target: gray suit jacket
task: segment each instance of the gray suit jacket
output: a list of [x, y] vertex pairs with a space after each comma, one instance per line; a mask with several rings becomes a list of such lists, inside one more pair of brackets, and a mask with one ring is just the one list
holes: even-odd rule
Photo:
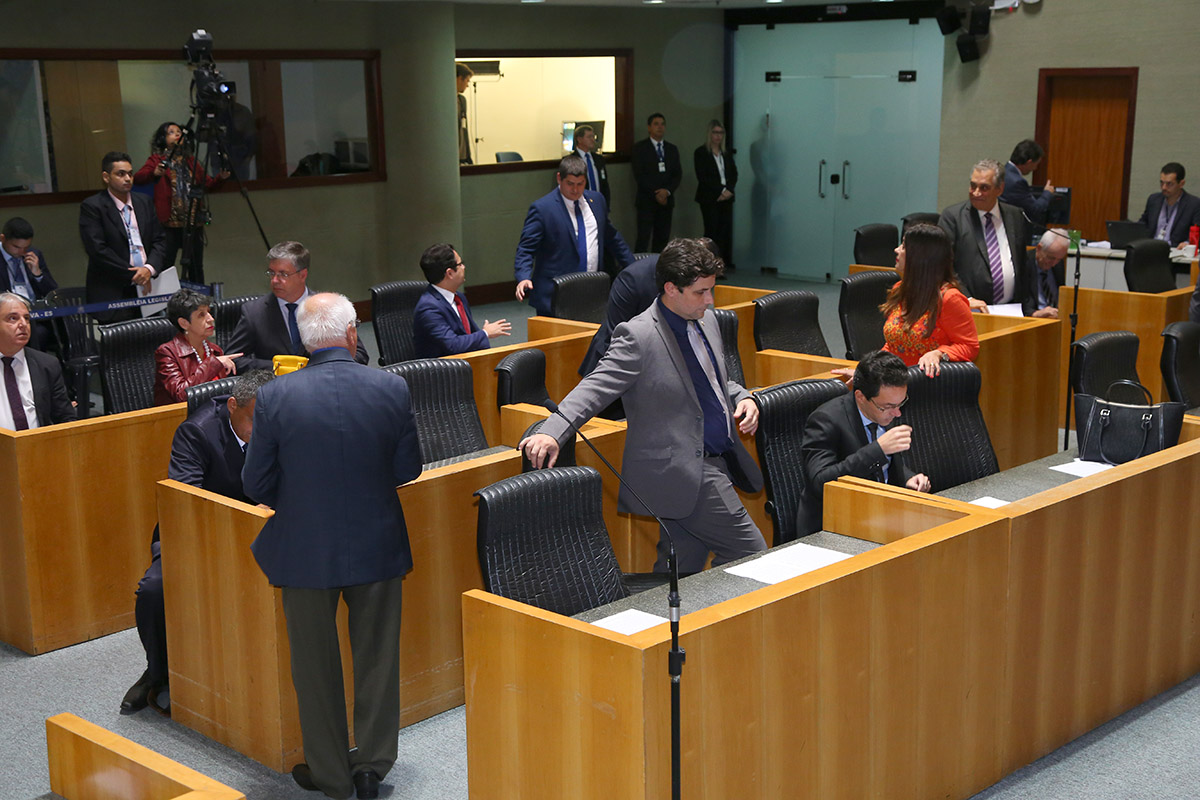
[[[617, 328], [605, 358], [560, 404], [560, 412], [579, 426], [620, 397], [627, 415], [628, 431], [623, 458], [623, 476], [660, 516], [673, 519], [686, 517], [693, 511], [700, 495], [704, 455], [703, 418], [700, 402], [677, 342], [656, 304]], [[751, 395], [745, 388], [729, 380], [724, 367], [723, 349], [715, 316], [710, 309], [701, 321], [701, 328], [716, 358], [720, 381], [727, 387], [727, 401], [731, 417], [737, 403]], [[762, 473], [740, 441], [737, 431], [730, 429], [734, 449], [728, 461], [735, 485], [753, 492], [762, 487]], [[570, 434], [567, 424], [553, 414], [540, 431], [562, 441]], [[647, 512], [623, 486], [619, 498], [620, 509], [636, 513]]]
[[[952, 237], [955, 257], [955, 269], [967, 295], [991, 303], [993, 296], [991, 272], [983, 230], [978, 214], [968, 200], [948, 207], [942, 212], [938, 225]], [[1030, 237], [1029, 225], [1018, 208], [1002, 203], [998, 203], [1014, 265], [1015, 281], [1013, 303], [1024, 303], [1030, 281], [1026, 273], [1027, 265], [1025, 254]]]

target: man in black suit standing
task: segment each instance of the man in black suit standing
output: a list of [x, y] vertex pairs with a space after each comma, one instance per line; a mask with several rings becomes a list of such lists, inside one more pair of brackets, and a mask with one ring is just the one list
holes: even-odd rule
[[1153, 238], [1165, 241], [1173, 247], [1189, 244], [1189, 229], [1194, 225], [1200, 225], [1200, 198], [1187, 193], [1184, 189], [1186, 171], [1182, 164], [1170, 162], [1163, 166], [1160, 176], [1160, 192], [1149, 196], [1143, 214], [1138, 221], [1149, 229]]
[[[271, 292], [243, 304], [241, 317], [231, 337], [229, 352], [245, 354], [235, 361], [238, 373], [256, 369], [272, 370], [274, 355], [309, 355], [302, 344], [296, 320], [299, 306], [312, 293], [306, 285], [311, 253], [300, 242], [284, 241], [274, 246], [267, 254], [268, 267], [266, 274], [270, 281]], [[360, 341], [354, 359], [361, 364], [368, 364], [368, 354]]]
[[[144, 195], [131, 193], [134, 172], [129, 154], [113, 151], [103, 156], [101, 178], [107, 188], [81, 202], [79, 222], [81, 239], [88, 256], [86, 294], [88, 302], [107, 302], [137, 298], [138, 287], [149, 288], [151, 279], [156, 275], [166, 256], [166, 241], [151, 199]], [[137, 308], [97, 313], [95, 318], [104, 323], [141, 317]]]
[[60, 366], [56, 358], [28, 347], [31, 333], [30, 303], [23, 297], [11, 292], [0, 293], [0, 381], [3, 385], [4, 393], [0, 398], [0, 428], [19, 431], [75, 420], [76, 412], [68, 397]]
[[[167, 478], [241, 501], [246, 501], [241, 478], [246, 444], [250, 440], [257, 390], [275, 377], [270, 372], [258, 370], [239, 375], [234, 385], [231, 396], [216, 398], [196, 409], [177, 429], [173, 439]], [[135, 618], [139, 635], [146, 653], [147, 667], [144, 673], [126, 693], [119, 708], [122, 714], [135, 713], [151, 703], [159, 710], [169, 714], [168, 669], [159, 531], [156, 525], [152, 538], [151, 549], [152, 560], [136, 591]]]
[[[32, 247], [34, 232], [33, 226], [24, 218], [14, 217], [5, 222], [0, 237], [0, 260], [4, 260], [4, 268], [0, 270], [0, 292], [10, 291], [23, 296], [32, 303], [39, 300], [58, 287], [39, 249]], [[43, 351], [47, 351], [53, 339], [53, 331], [48, 321], [35, 321], [30, 346]]]
[[995, 160], [982, 160], [973, 167], [968, 200], [948, 207], [942, 212], [938, 225], [950, 235], [954, 244], [955, 270], [974, 310], [993, 304], [1023, 303], [1030, 282], [1026, 272], [1025, 249], [1030, 238], [1029, 227], [1020, 209], [998, 201], [1004, 190], [1004, 168]]
[[637, 187], [635, 202], [637, 217], [636, 253], [661, 252], [670, 239], [672, 215], [675, 202], [674, 194], [683, 178], [678, 147], [665, 141], [665, 116], [656, 112], [647, 119], [648, 137], [634, 144], [631, 155], [632, 170]]
[[591, 125], [576, 125], [573, 137], [575, 154], [584, 160], [586, 166], [587, 190], [600, 192], [608, 205], [611, 210], [611, 196], [609, 182], [607, 177], [605, 160], [601, 154], [595, 151], [596, 137], [594, 129]]
[[[403, 512], [396, 488], [420, 476], [422, 461], [407, 383], [397, 375], [356, 364], [357, 323], [353, 306], [343, 295], [317, 293], [303, 302], [298, 322], [304, 344], [313, 353], [307, 367], [278, 378], [259, 391], [243, 478], [246, 494], [276, 510], [252, 545], [253, 554], [270, 583], [281, 588], [306, 763], [296, 765], [291, 774], [301, 788], [323, 791], [332, 798], [373, 798], [398, 755], [402, 579], [413, 564]], [[355, 752], [350, 753], [337, 624], [338, 598], [346, 601], [353, 663]]]
[[882, 350], [867, 354], [856, 366], [852, 392], [826, 402], [809, 415], [804, 432], [802, 455], [806, 486], [797, 514], [797, 536], [804, 536], [823, 529], [823, 489], [825, 484], [847, 474], [924, 492], [932, 490], [928, 477], [910, 470], [903, 455], [911, 447], [912, 431], [911, 426], [895, 424], [907, 399], [908, 370], [897, 356]]

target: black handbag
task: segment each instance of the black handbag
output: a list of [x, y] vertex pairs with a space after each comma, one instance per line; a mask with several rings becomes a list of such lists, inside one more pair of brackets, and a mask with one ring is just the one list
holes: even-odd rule
[[[1139, 383], [1128, 380], [1119, 380], [1110, 385], [1103, 398], [1085, 394], [1074, 394], [1079, 459], [1116, 465], [1177, 445], [1186, 406], [1183, 402], [1164, 402], [1153, 404], [1151, 393]], [[1132, 386], [1145, 394], [1148, 405], [1135, 405], [1116, 402], [1107, 399], [1115, 386]]]

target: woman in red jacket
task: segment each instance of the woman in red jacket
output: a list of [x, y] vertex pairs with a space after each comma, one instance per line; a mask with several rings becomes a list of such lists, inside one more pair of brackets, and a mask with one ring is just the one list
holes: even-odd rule
[[941, 361], [972, 361], [980, 350], [974, 321], [968, 302], [955, 276], [953, 264], [953, 246], [948, 234], [935, 225], [919, 224], [909, 228], [897, 252], [897, 272], [902, 278], [891, 288], [881, 309], [885, 316], [884, 333], [886, 343], [883, 349], [898, 356], [909, 366], [918, 365], [929, 378], [939, 374]]
[[155, 352], [156, 372], [154, 391], [155, 406], [186, 401], [186, 388], [234, 374], [236, 370], [233, 359], [240, 357], [241, 353], [225, 356], [220, 347], [207, 340], [216, 330], [210, 310], [211, 299], [207, 296], [186, 288], [178, 291], [168, 300], [166, 314], [178, 331], [175, 337], [158, 347]]

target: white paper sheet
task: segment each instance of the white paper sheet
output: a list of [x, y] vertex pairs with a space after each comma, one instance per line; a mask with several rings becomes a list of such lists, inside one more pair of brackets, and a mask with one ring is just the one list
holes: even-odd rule
[[1111, 468], [1112, 465], [1097, 462], [1083, 461], [1077, 458], [1071, 463], [1050, 467], [1050, 469], [1058, 471], [1078, 477], [1087, 477]]
[[778, 583], [850, 557], [846, 554], [824, 548], [799, 543], [789, 547], [773, 552], [738, 566], [727, 568], [728, 573], [752, 579], [763, 583], [772, 584]]
[[[174, 293], [180, 289], [180, 281], [175, 266], [161, 271], [152, 279], [149, 289], [138, 286], [138, 296], [143, 297]], [[140, 310], [143, 317], [148, 317], [166, 308], [166, 302], [141, 306]]]
[[988, 305], [988, 313], [999, 316], [1021, 317], [1024, 316], [1023, 310], [1021, 304], [1017, 303], [1010, 303], [1006, 304], [994, 304]]
[[659, 624], [670, 621], [666, 618], [635, 609], [629, 609], [594, 622], [592, 624], [620, 634], [629, 635], [635, 634]]
[[987, 508], [994, 509], [1008, 504], [1009, 502], [990, 496], [984, 496], [968, 502]]

